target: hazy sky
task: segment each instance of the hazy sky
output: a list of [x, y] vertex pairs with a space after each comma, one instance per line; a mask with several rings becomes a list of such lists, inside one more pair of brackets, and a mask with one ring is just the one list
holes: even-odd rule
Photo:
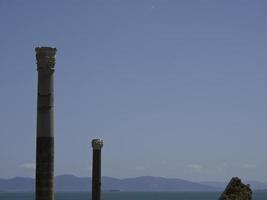
[[91, 138], [104, 138], [103, 157], [103, 175], [117, 177], [131, 177], [145, 175], [182, 178], [195, 181], [204, 180], [227, 180], [233, 176], [239, 176], [243, 179], [267, 181], [267, 89], [267, 0], [261, 0], [153, 0], [131, 1], [125, 0], [85, 1], [40, 1], [0, 0], [0, 89], [1, 93], [0, 108], [0, 177], [5, 178], [17, 176], [34, 176], [36, 124], [37, 76], [34, 48], [38, 46], [53, 46], [58, 49], [55, 76], [55, 153], [55, 162], [56, 174], [73, 174], [79, 176], [91, 176], [90, 168], [92, 155]]

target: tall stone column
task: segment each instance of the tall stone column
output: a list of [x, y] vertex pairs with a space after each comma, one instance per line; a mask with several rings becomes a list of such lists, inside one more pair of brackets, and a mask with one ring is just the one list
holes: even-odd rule
[[103, 146], [103, 140], [99, 139], [93, 139], [92, 142], [93, 152], [93, 156], [92, 173], [92, 200], [100, 200], [101, 198], [101, 149]]
[[54, 184], [54, 106], [53, 99], [54, 95], [53, 86], [53, 77], [55, 61], [56, 48], [46, 47], [35, 48], [36, 54], [38, 77], [38, 88], [37, 111], [37, 129], [36, 152], [36, 181], [35, 196], [36, 200], [54, 200], [54, 194], [53, 190]]

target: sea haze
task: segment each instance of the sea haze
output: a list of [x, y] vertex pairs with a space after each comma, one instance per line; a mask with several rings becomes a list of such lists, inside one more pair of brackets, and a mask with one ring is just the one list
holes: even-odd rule
[[[202, 182], [198, 183], [176, 178], [169, 178], [146, 176], [141, 177], [120, 179], [109, 177], [102, 177], [102, 191], [149, 191], [153, 192], [154, 191], [158, 192], [163, 191], [222, 191], [227, 183], [217, 182]], [[89, 192], [91, 189], [91, 178], [87, 177], [78, 177], [71, 175], [62, 175], [55, 177], [55, 190], [63, 192]], [[27, 178], [17, 177], [10, 179], [0, 179], [0, 191], [17, 192], [30, 192], [34, 191], [35, 180], [32, 178]], [[267, 190], [267, 183], [255, 182], [249, 182], [253, 190]]]

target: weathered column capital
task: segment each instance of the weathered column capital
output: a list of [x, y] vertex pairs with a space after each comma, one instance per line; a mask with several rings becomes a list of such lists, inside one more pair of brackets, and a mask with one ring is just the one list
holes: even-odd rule
[[54, 71], [55, 59], [55, 55], [57, 50], [56, 48], [48, 47], [39, 47], [35, 48], [37, 64], [37, 70], [44, 70], [53, 72]]
[[101, 149], [103, 146], [103, 140], [101, 139], [93, 139], [91, 142], [92, 146], [94, 150], [101, 150]]

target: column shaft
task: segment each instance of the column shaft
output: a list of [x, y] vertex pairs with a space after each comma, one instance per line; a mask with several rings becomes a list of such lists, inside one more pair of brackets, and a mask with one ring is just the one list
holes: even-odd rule
[[92, 178], [92, 200], [100, 200], [101, 198], [101, 150], [95, 149], [93, 151], [93, 161]]
[[38, 85], [37, 108], [37, 127], [36, 150], [36, 175], [35, 198], [37, 200], [54, 200], [54, 190], [53, 192], [54, 184], [54, 107], [53, 98], [54, 94], [53, 87], [53, 78], [55, 61], [55, 57], [56, 49], [48, 47], [42, 47], [40, 48], [36, 48], [36, 53], [38, 76]]
[[93, 154], [92, 173], [92, 200], [100, 200], [101, 198], [101, 149], [103, 146], [103, 140], [99, 139], [94, 139], [92, 140]]

